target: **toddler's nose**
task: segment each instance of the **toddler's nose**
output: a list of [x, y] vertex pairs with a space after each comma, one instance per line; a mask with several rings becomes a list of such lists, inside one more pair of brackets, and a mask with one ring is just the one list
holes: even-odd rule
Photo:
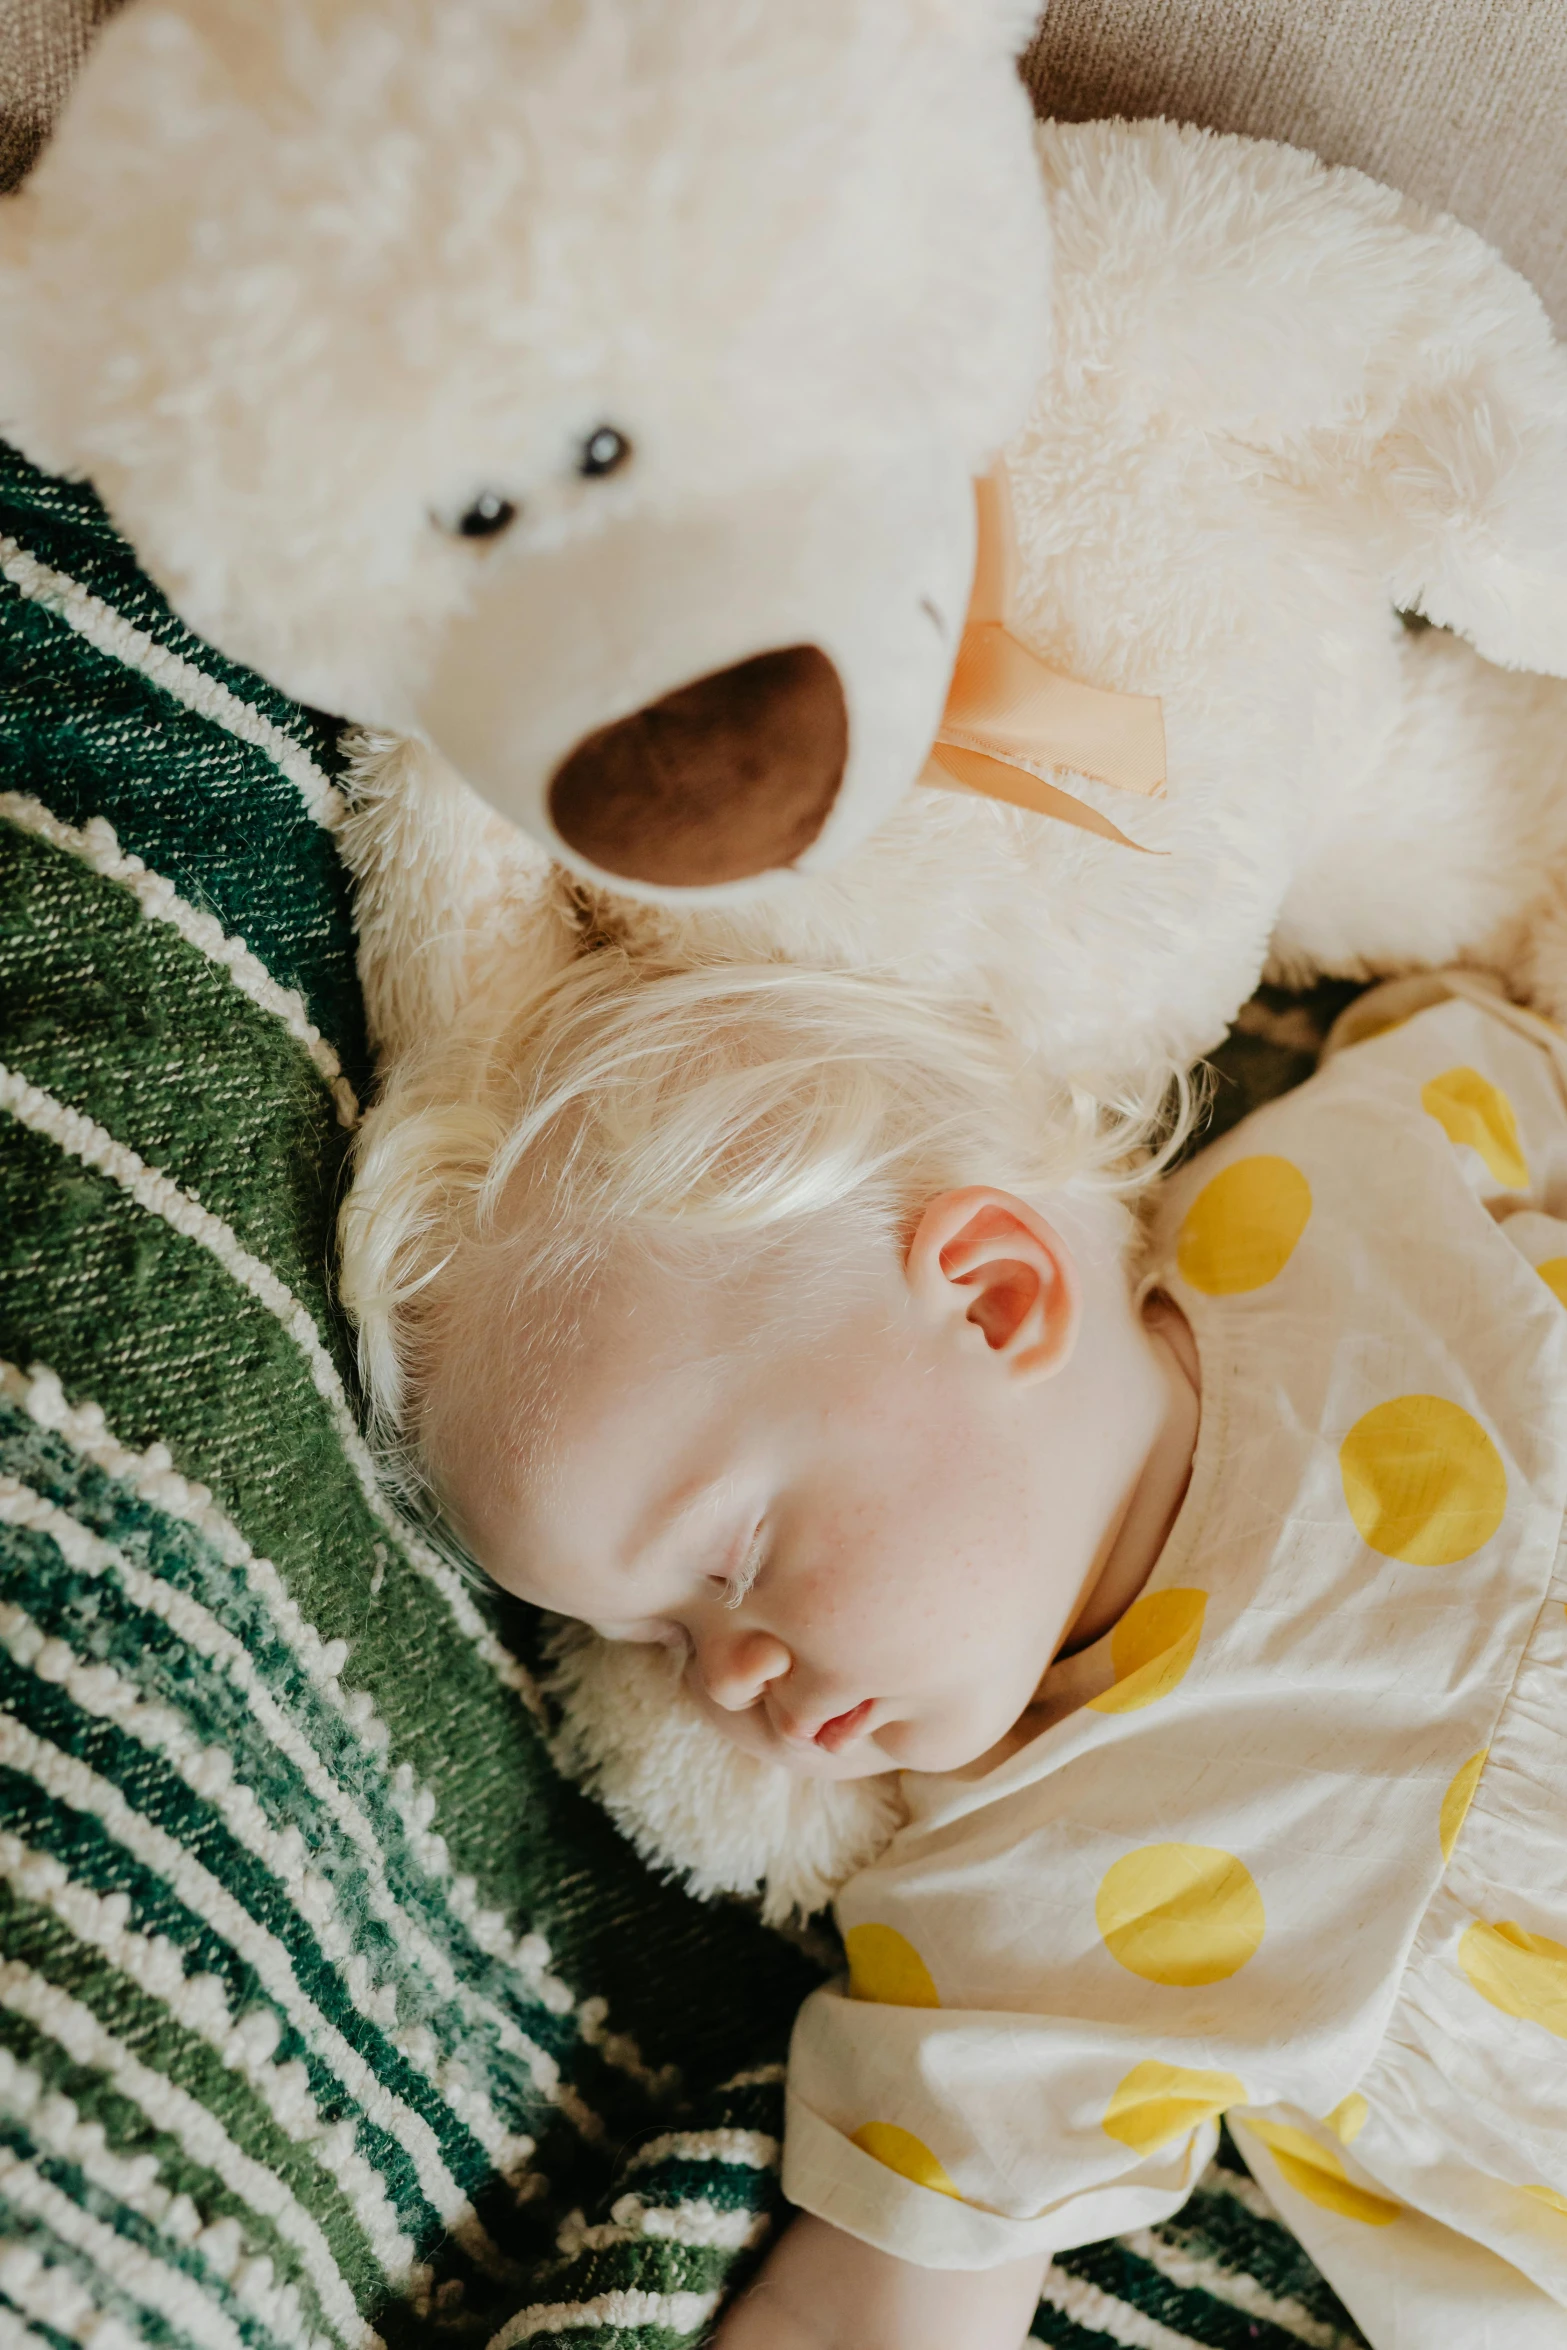
[[715, 1704], [726, 1710], [743, 1711], [756, 1701], [769, 1683], [787, 1673], [792, 1662], [788, 1650], [770, 1634], [758, 1630], [735, 1631], [712, 1631], [696, 1641], [695, 1666], [705, 1691]]

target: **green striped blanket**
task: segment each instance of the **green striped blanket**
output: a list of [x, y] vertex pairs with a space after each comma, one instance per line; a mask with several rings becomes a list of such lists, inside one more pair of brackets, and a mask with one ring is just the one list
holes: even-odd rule
[[[349, 1361], [329, 1285], [330, 1233], [344, 1150], [367, 1074], [347, 901], [331, 833], [340, 806], [335, 729], [191, 639], [136, 568], [91, 495], [0, 453], [0, 2050], [0, 2343], [21, 2350], [290, 2350], [374, 2341], [670, 2350], [698, 2339], [775, 2212], [780, 2056], [815, 1962], [733, 1905], [706, 1910], [653, 1877], [548, 1762], [526, 1662], [529, 1627], [483, 1597], [383, 1497], [356, 1423]], [[1350, 2344], [1349, 2323], [1238, 2165], [1224, 2157], [1175, 2224], [1064, 2257], [1050, 2275], [1035, 2334], [1072, 2350]]]

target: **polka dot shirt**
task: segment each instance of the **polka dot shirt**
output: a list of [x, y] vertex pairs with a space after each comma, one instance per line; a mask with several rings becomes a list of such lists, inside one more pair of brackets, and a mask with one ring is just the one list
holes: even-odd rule
[[1567, 1046], [1469, 977], [1379, 989], [1352, 1010], [1351, 1037], [1309, 1084], [1253, 1117], [1170, 1182], [1155, 1230], [1151, 1277], [1189, 1317], [1202, 1369], [1202, 1421], [1190, 1492], [1146, 1588], [1106, 1637], [1047, 1674], [1024, 1743], [988, 1772], [904, 1777], [910, 1823], [837, 1903], [849, 1973], [805, 2004], [791, 2054], [785, 2192], [851, 2233], [929, 2267], [981, 2267], [1150, 2224], [1177, 2209], [1205, 2164], [1225, 2113], [1250, 2164], [1380, 2350], [1453, 2350], [1567, 2347], [1567, 1132]]

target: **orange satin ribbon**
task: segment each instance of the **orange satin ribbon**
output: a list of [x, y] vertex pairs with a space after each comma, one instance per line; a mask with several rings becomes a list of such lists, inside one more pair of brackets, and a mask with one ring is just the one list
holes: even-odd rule
[[1166, 785], [1166, 756], [1162, 704], [1158, 698], [1096, 689], [1051, 669], [1010, 631], [1016, 563], [1011, 494], [1001, 463], [977, 485], [978, 545], [974, 586], [942, 725], [920, 781], [941, 788], [963, 788], [1076, 826], [1131, 848], [1142, 848], [1099, 812], [1049, 778], [1064, 769], [1142, 797], [1158, 796]]

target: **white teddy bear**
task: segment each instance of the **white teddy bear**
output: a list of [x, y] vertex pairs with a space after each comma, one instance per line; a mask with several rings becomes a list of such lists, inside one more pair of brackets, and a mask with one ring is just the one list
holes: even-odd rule
[[[1055, 356], [1005, 454], [1017, 543], [1009, 636], [1022, 661], [1113, 691], [1090, 699], [1162, 720], [1167, 784], [1159, 797], [1112, 787], [1026, 750], [980, 764], [1014, 799], [1040, 785], [1048, 801], [1105, 822], [1146, 852], [955, 786], [943, 764], [926, 773], [949, 787], [916, 789], [834, 870], [780, 877], [736, 903], [650, 904], [625, 893], [589, 893], [594, 919], [633, 943], [676, 958], [778, 953], [817, 963], [877, 964], [995, 1007], [1058, 1070], [1103, 1089], [1164, 1063], [1179, 1066], [1217, 1041], [1263, 970], [1365, 975], [1468, 958], [1498, 969], [1549, 1012], [1567, 1013], [1567, 363], [1533, 294], [1476, 238], [1350, 173], [1295, 152], [1160, 123], [1041, 126], [1036, 139], [1056, 249]], [[366, 965], [381, 1034], [390, 1042], [443, 1017], [480, 982], [453, 973], [450, 959], [483, 950], [504, 992], [507, 961], [495, 941], [526, 916], [536, 951], [570, 951], [564, 924], [549, 948], [540, 910], [570, 894], [504, 826], [490, 834], [433, 763], [399, 751], [352, 851], [361, 864], [365, 916], [383, 950]], [[409, 997], [424, 971], [447, 1009], [430, 1015]], [[475, 919], [470, 867], [495, 916]], [[415, 875], [429, 904], [416, 916], [407, 885]], [[937, 761], [952, 760], [953, 703]], [[1446, 626], [1409, 627], [1400, 606]]]
[[[1535, 981], [1519, 922], [1561, 853], [1557, 694], [1498, 676], [1445, 636], [1408, 637], [1393, 608], [1417, 608], [1508, 669], [1567, 669], [1567, 369], [1533, 293], [1463, 229], [1292, 151], [1153, 124], [1034, 128], [1014, 66], [1029, 0], [623, 0], [135, 0], [105, 27], [50, 149], [0, 214], [0, 420], [39, 463], [88, 477], [190, 623], [306, 701], [439, 744], [474, 786], [582, 878], [674, 909], [752, 895], [728, 932], [823, 956], [876, 954], [995, 993], [1051, 1057], [1101, 1076], [1123, 1055], [1188, 1054], [1211, 1041], [1248, 991], [1271, 936], [1286, 963], [1351, 969], [1485, 952]], [[1089, 805], [1156, 856], [915, 785], [940, 723], [974, 565], [972, 483], [1005, 443], [1020, 563], [1007, 624], [1020, 651], [1079, 684], [1162, 704], [1168, 791], [1142, 800], [1074, 771], [1071, 731], [1011, 767]]]
[[[137, 0], [107, 27], [41, 165], [0, 208], [0, 417], [35, 460], [89, 477], [189, 622], [302, 698], [393, 730], [426, 728], [479, 789], [581, 877], [666, 906], [639, 923], [674, 945], [889, 963], [995, 1001], [1052, 1061], [1101, 1085], [1128, 1063], [1189, 1058], [1221, 1033], [1272, 948], [1285, 967], [1360, 971], [1478, 954], [1561, 1008], [1552, 878], [1567, 861], [1562, 692], [1503, 670], [1567, 671], [1567, 366], [1532, 292], [1470, 233], [1295, 151], [1151, 123], [1032, 127], [1011, 56], [1027, 25], [1020, 0], [799, 0], [781, 11], [731, 1]], [[1033, 670], [1161, 706], [1168, 787], [1158, 799], [1109, 788], [1067, 737], [1011, 753], [1000, 774], [1085, 806], [1152, 854], [954, 790], [914, 789], [940, 722], [974, 563], [972, 485], [1004, 441], [1018, 551], [1007, 641]], [[395, 868], [446, 855], [456, 818], [404, 783]], [[366, 916], [410, 952], [417, 924], [372, 897]], [[500, 900], [536, 897], [541, 865], [520, 851]], [[1407, 632], [1394, 608], [1413, 608], [1473, 641]], [[460, 856], [426, 907], [465, 908]]]

